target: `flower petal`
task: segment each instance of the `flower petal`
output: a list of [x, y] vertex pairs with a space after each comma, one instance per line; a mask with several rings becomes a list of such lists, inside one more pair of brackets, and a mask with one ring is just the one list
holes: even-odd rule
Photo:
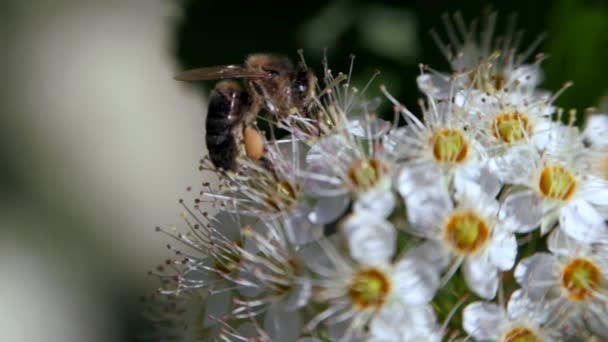
[[517, 282], [532, 300], [537, 301], [542, 300], [547, 293], [557, 282], [557, 280], [554, 274], [554, 268], [556, 264], [556, 260], [553, 255], [546, 253], [538, 252], [531, 256], [521, 260], [515, 269], [514, 276]]
[[450, 252], [445, 248], [443, 248], [441, 244], [431, 240], [426, 240], [420, 244], [408, 250], [406, 257], [413, 260], [420, 260], [428, 263], [436, 268], [437, 272], [442, 272], [449, 264], [451, 260]]
[[507, 229], [513, 232], [520, 233], [527, 233], [537, 228], [540, 224], [543, 217], [543, 211], [542, 200], [538, 194], [530, 190], [524, 190], [512, 194], [506, 197], [499, 213], [499, 218]]
[[494, 304], [479, 302], [475, 302], [468, 305], [463, 311], [463, 329], [471, 336], [477, 340], [499, 340], [503, 329], [508, 323], [506, 312], [500, 307]]
[[346, 194], [341, 196], [329, 197], [319, 197], [312, 211], [308, 215], [309, 221], [316, 224], [326, 224], [334, 221], [343, 215], [346, 211], [350, 202], [350, 197]]
[[421, 189], [426, 189], [430, 187], [440, 187], [443, 185], [438, 183], [439, 180], [444, 179], [440, 169], [436, 167], [431, 163], [427, 162], [423, 162], [418, 164], [408, 166], [401, 170], [398, 177], [397, 186], [399, 193], [405, 198], [421, 191]]
[[514, 265], [517, 254], [517, 242], [514, 235], [509, 232], [497, 230], [494, 233], [489, 251], [489, 257], [493, 264], [501, 270], [506, 271], [511, 269]]
[[585, 126], [585, 128], [582, 134], [583, 137], [587, 143], [594, 147], [598, 147], [603, 148], [608, 147], [608, 115], [604, 114], [596, 114], [588, 117]]
[[493, 158], [489, 160], [489, 170], [498, 177], [502, 182], [511, 184], [526, 185], [528, 184], [535, 166], [536, 161], [539, 157], [535, 149], [525, 145], [510, 148], [505, 154]]
[[507, 313], [510, 319], [514, 321], [516, 320], [525, 321], [532, 325], [537, 327], [542, 325], [549, 319], [552, 312], [551, 310], [544, 310], [540, 302], [533, 301], [524, 293], [526, 292], [518, 288], [510, 297], [507, 306]]
[[392, 224], [384, 219], [368, 213], [355, 213], [347, 218], [342, 225], [342, 231], [347, 241], [351, 257], [360, 263], [366, 265], [373, 265], [389, 263], [395, 251], [396, 245], [396, 232]]
[[381, 342], [396, 341], [402, 342], [429, 341], [428, 336], [439, 330], [436, 322], [436, 318], [432, 308], [428, 305], [405, 305], [398, 301], [386, 303], [370, 323], [370, 329], [367, 341]]
[[437, 270], [429, 264], [416, 259], [404, 258], [395, 265], [393, 272], [394, 292], [404, 303], [413, 304], [426, 304], [432, 299], [439, 287], [439, 276]]
[[585, 200], [579, 200], [571, 203], [561, 209], [559, 219], [561, 229], [572, 238], [580, 242], [586, 243], [601, 242], [608, 242], [608, 226], [602, 216]]
[[485, 299], [492, 299], [496, 294], [498, 287], [498, 272], [496, 267], [486, 256], [483, 255], [479, 256], [473, 256], [465, 260], [463, 268], [464, 276], [468, 287], [477, 295]]
[[272, 341], [296, 341], [300, 334], [302, 323], [299, 313], [296, 311], [286, 311], [280, 302], [275, 302], [267, 310], [264, 320], [264, 329], [270, 337]]
[[391, 214], [395, 205], [395, 197], [392, 191], [388, 190], [389, 191], [369, 191], [358, 198], [353, 207], [354, 212], [364, 212], [386, 218]]

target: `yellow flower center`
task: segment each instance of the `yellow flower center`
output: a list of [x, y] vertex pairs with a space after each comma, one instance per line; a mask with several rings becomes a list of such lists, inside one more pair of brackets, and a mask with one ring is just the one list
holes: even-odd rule
[[372, 307], [379, 308], [383, 303], [390, 290], [390, 282], [383, 273], [376, 269], [371, 268], [359, 271], [353, 278], [348, 289], [348, 295], [355, 306], [361, 309]]
[[521, 113], [517, 112], [513, 112], [511, 113], [505, 113], [496, 117], [492, 124], [492, 128], [494, 136], [501, 141], [507, 143], [512, 143], [523, 139], [528, 133], [530, 129], [527, 117]]
[[516, 327], [509, 330], [504, 336], [500, 342], [542, 342], [532, 331], [525, 327]]
[[433, 135], [431, 141], [433, 149], [433, 155], [436, 161], [443, 163], [459, 163], [466, 159], [468, 152], [468, 143], [464, 136], [459, 131], [450, 129], [442, 129]]
[[599, 268], [595, 264], [588, 260], [580, 258], [577, 258], [568, 263], [564, 268], [562, 274], [562, 284], [567, 293], [569, 298], [574, 301], [581, 301], [589, 298], [594, 290], [595, 290], [599, 287], [601, 278], [601, 273]]
[[576, 180], [572, 173], [563, 167], [556, 165], [551, 166], [547, 166], [542, 170], [539, 185], [539, 190], [544, 197], [557, 200], [568, 200], [576, 188]]
[[373, 159], [363, 159], [355, 162], [351, 165], [348, 171], [348, 177], [357, 190], [364, 191], [370, 190], [372, 188], [380, 181], [382, 177], [388, 173], [388, 165], [379, 160]]
[[458, 252], [464, 254], [470, 254], [474, 252], [488, 240], [489, 232], [488, 224], [473, 212], [465, 212], [463, 213], [456, 213], [449, 218], [445, 227], [444, 232], [446, 241]]

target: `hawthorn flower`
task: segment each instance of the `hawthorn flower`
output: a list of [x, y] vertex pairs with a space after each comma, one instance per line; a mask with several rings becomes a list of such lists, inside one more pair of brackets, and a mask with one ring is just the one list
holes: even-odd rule
[[[391, 213], [395, 204], [395, 200], [392, 190], [392, 173], [394, 169], [392, 160], [384, 152], [381, 140], [373, 137], [372, 133], [368, 130], [369, 134], [365, 140], [348, 131], [343, 131], [319, 140], [312, 145], [306, 157], [307, 168], [302, 178], [306, 178], [305, 189], [309, 194], [323, 203], [322, 207], [326, 209], [348, 204], [352, 196], [354, 210], [372, 212], [378, 215], [386, 217]], [[370, 123], [376, 119], [369, 118]], [[313, 221], [319, 220], [315, 215]]]
[[[328, 304], [326, 308], [309, 322], [308, 326], [311, 330], [323, 321], [328, 327], [335, 340], [346, 341], [366, 337], [364, 329], [369, 323], [371, 339], [380, 339], [384, 336], [392, 336], [399, 340], [407, 341], [408, 337], [434, 331], [435, 325], [435, 316], [428, 304], [439, 285], [439, 279], [435, 269], [423, 261], [412, 258], [398, 258], [395, 262], [391, 261], [394, 256], [396, 245], [396, 231], [390, 223], [378, 216], [366, 214], [355, 214], [346, 219], [341, 229], [348, 244], [351, 258], [344, 256], [332, 244], [320, 243], [324, 251], [323, 258], [311, 264], [311, 269], [320, 276], [315, 285], [319, 289], [315, 300]], [[398, 316], [412, 321], [394, 320]], [[366, 243], [360, 249], [358, 243]]]
[[269, 221], [277, 220], [279, 217], [287, 222], [285, 228], [293, 230], [287, 231], [290, 242], [297, 244], [304, 244], [319, 238], [323, 232], [323, 224], [334, 220], [341, 215], [346, 208], [347, 203], [335, 203], [343, 207], [331, 207], [332, 211], [328, 213], [325, 203], [312, 203], [308, 200], [303, 188], [305, 179], [302, 175], [303, 163], [303, 156], [307, 147], [292, 136], [267, 144], [265, 156], [261, 165], [256, 162], [244, 160], [238, 173], [227, 173], [222, 175], [219, 187], [213, 188], [206, 182], [199, 198], [199, 203], [209, 203], [231, 213]]
[[469, 184], [458, 193], [455, 204], [446, 190], [439, 187], [435, 190], [417, 193], [405, 198], [410, 226], [406, 228], [408, 232], [430, 240], [417, 247], [416, 253], [423, 255], [434, 255], [433, 263], [436, 268], [443, 270], [449, 267], [444, 276], [444, 282], [451, 278], [462, 263], [464, 278], [469, 288], [480, 297], [487, 299], [495, 297], [499, 282], [499, 272], [509, 270], [513, 267], [517, 253], [517, 245], [514, 234], [506, 228], [502, 220], [498, 217], [499, 205], [492, 195], [485, 193], [479, 187]]
[[511, 180], [512, 184], [525, 186], [525, 188], [511, 192], [506, 196], [501, 209], [501, 216], [507, 221], [510, 228], [519, 227], [518, 232], [531, 231], [540, 225], [542, 234], [549, 232], [559, 220], [560, 229], [573, 238], [583, 242], [608, 241], [608, 227], [605, 222], [606, 207], [608, 203], [608, 183], [588, 173], [585, 163], [581, 159], [581, 146], [577, 144], [576, 129], [558, 124], [548, 139], [546, 151], [541, 154], [529, 149], [511, 161], [512, 168], [517, 170]]
[[[451, 103], [439, 102], [429, 97], [427, 107], [423, 109], [423, 122], [403, 106], [383, 88], [382, 90], [398, 111], [402, 113], [407, 125], [394, 130], [385, 137], [386, 150], [398, 163], [401, 167], [397, 181], [397, 187], [401, 195], [405, 197], [418, 191], [424, 192], [426, 187], [441, 183], [450, 189], [459, 179], [478, 180], [486, 165], [486, 152], [482, 145], [476, 140], [476, 134], [470, 125], [464, 120], [462, 111]], [[498, 180], [488, 180], [495, 184], [487, 185], [493, 188], [498, 187]]]
[[453, 23], [448, 15], [443, 16], [443, 20], [449, 43], [445, 43], [433, 29], [431, 33], [436, 45], [450, 64], [453, 76], [426, 68], [431, 73], [424, 73], [417, 78], [418, 87], [426, 94], [437, 99], [445, 99], [450, 98], [451, 81], [456, 82], [458, 89], [466, 89], [473, 88], [485, 93], [492, 93], [505, 89], [512, 89], [516, 86], [520, 91], [534, 92], [542, 79], [542, 74], [540, 68], [541, 57], [537, 58], [535, 64], [524, 64], [540, 43], [544, 37], [540, 36], [524, 51], [518, 52], [522, 32], [515, 33], [515, 17], [510, 18], [505, 35], [501, 37], [493, 37], [496, 25], [496, 13], [492, 13], [484, 17], [484, 26], [479, 35], [476, 29], [476, 22], [471, 23], [468, 28], [459, 12], [455, 13]]
[[539, 252], [521, 261], [515, 270], [515, 278], [531, 301], [541, 303], [545, 308], [554, 328], [569, 334], [579, 331], [591, 331], [604, 338], [608, 337], [608, 322], [605, 317], [608, 307], [608, 250], [605, 245], [589, 245], [581, 244], [570, 238], [560, 230], [554, 230], [548, 240], [548, 248], [551, 253]]
[[493, 303], [481, 302], [475, 302], [468, 305], [463, 311], [463, 328], [468, 335], [472, 337], [477, 341], [492, 341], [503, 342], [526, 341], [558, 341], [554, 333], [544, 325], [551, 319], [547, 312], [543, 312], [541, 306], [527, 298], [522, 290], [517, 290], [510, 297], [506, 310], [502, 307]]

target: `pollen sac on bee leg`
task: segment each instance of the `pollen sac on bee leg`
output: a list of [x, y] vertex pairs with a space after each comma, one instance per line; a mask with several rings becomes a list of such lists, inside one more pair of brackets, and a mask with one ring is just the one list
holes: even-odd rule
[[252, 127], [246, 126], [243, 131], [243, 139], [246, 155], [250, 158], [254, 160], [258, 160], [263, 157], [265, 153], [264, 146], [264, 137], [259, 131]]

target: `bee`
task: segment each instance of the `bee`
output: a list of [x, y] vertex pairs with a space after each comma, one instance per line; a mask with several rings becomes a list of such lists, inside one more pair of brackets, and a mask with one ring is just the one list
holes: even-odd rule
[[[236, 171], [236, 158], [243, 153], [253, 160], [260, 160], [264, 155], [264, 136], [255, 128], [258, 113], [263, 110], [280, 120], [288, 118], [293, 113], [307, 114], [315, 95], [316, 77], [302, 62], [295, 69], [288, 59], [280, 56], [265, 54], [254, 54], [247, 57], [243, 65], [222, 65], [188, 70], [177, 75], [174, 79], [182, 81], [196, 81], [221, 80], [210, 94], [206, 125], [206, 141], [210, 159], [215, 168]], [[245, 84], [245, 90], [235, 81], [229, 81], [225, 79], [242, 79]]]

